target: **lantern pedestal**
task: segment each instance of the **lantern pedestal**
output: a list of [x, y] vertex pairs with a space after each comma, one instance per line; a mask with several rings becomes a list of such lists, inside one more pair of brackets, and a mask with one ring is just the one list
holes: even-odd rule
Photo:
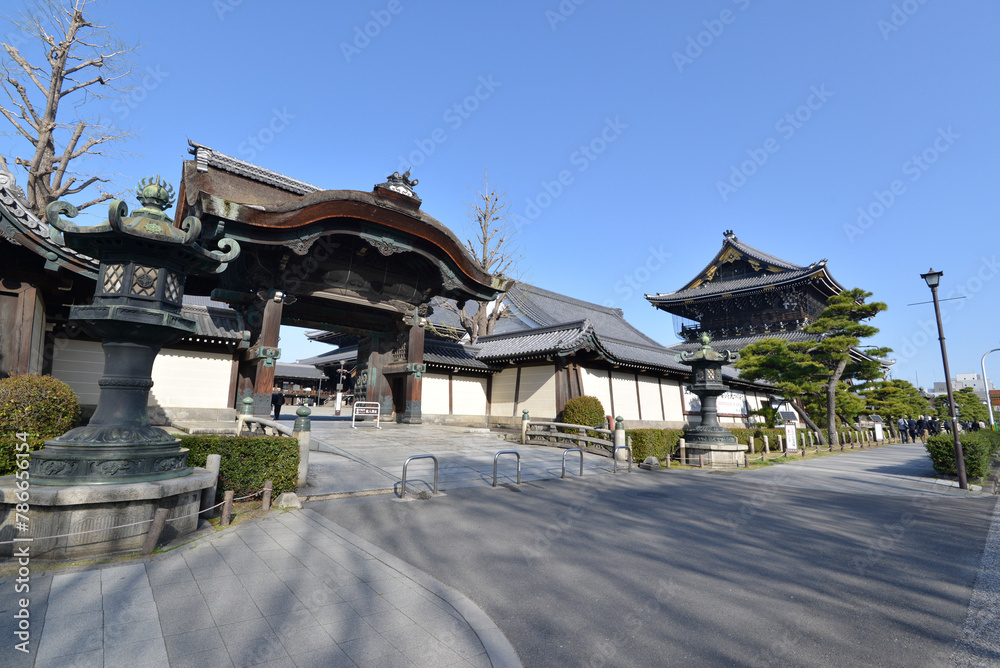
[[677, 361], [692, 366], [693, 382], [691, 388], [701, 401], [701, 420], [697, 426], [685, 428], [684, 433], [688, 464], [697, 465], [702, 462], [710, 468], [732, 468], [742, 461], [748, 446], [737, 442], [736, 437], [719, 423], [717, 409], [717, 397], [730, 389], [722, 381], [722, 365], [737, 361], [740, 355], [729, 351], [717, 352], [709, 345], [710, 339], [707, 334], [702, 336], [702, 347], [696, 353], [683, 353], [677, 356]]
[[[85, 558], [134, 551], [142, 548], [157, 508], [169, 508], [169, 515], [160, 542], [168, 542], [198, 529], [202, 491], [216, 485], [216, 474], [203, 468], [188, 468], [188, 474], [182, 477], [150, 482], [31, 487], [30, 504], [30, 552], [33, 559], [58, 560]], [[26, 537], [26, 532], [18, 531], [15, 522], [15, 512], [6, 512], [0, 526], [0, 541]], [[13, 477], [0, 478], [0, 497], [14, 500], [17, 489]], [[11, 557], [15, 548], [29, 543], [0, 544], [0, 557]], [[53, 539], [42, 539], [49, 536], [65, 536]]]

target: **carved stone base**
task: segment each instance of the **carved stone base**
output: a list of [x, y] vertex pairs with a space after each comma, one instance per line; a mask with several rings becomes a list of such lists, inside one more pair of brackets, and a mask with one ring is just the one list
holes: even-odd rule
[[140, 447], [120, 445], [60, 445], [58, 440], [48, 441], [42, 450], [32, 453], [29, 470], [32, 485], [46, 486], [67, 485], [99, 485], [154, 481], [187, 476], [193, 471], [186, 463], [188, 449], [178, 447], [179, 439], [172, 439], [174, 443], [152, 446], [144, 445]]
[[[215, 485], [216, 474], [196, 467], [185, 477], [155, 482], [49, 487], [35, 487], [37, 480], [31, 477], [29, 522], [25, 531], [19, 530], [16, 525], [16, 490], [14, 476], [0, 477], [0, 541], [10, 541], [16, 538], [33, 538], [31, 543], [24, 542], [0, 545], [0, 558], [10, 556], [15, 548], [29, 546], [31, 558], [68, 559], [107, 555], [141, 549], [157, 507], [170, 509], [161, 542], [165, 542], [197, 530], [202, 491]], [[73, 533], [77, 534], [52, 540], [46, 537]], [[142, 523], [124, 527], [135, 522]]]
[[700, 443], [692, 444], [686, 443], [687, 464], [693, 466], [699, 466], [703, 458], [705, 468], [733, 468], [738, 464], [742, 465], [744, 454], [748, 451], [748, 446], [744, 444], [704, 444]]

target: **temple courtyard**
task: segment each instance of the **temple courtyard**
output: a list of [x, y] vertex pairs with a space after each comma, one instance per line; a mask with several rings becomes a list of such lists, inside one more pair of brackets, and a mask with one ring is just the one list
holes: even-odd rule
[[[342, 454], [311, 453], [310, 498], [302, 510], [276, 511], [153, 557], [79, 569], [49, 570], [33, 562], [31, 581], [32, 655], [4, 647], [0, 666], [578, 666], [729, 665], [764, 666], [970, 666], [1000, 663], [996, 570], [1000, 544], [995, 495], [936, 480], [923, 446], [895, 445], [752, 470], [611, 473], [611, 460], [587, 454], [583, 478], [576, 477], [578, 463], [568, 465], [567, 479], [560, 479], [560, 449], [507, 443], [490, 434], [457, 428], [359, 425], [318, 415], [313, 439]], [[439, 456], [441, 496], [400, 501], [397, 486], [404, 457], [425, 452]], [[18, 595], [12, 578], [0, 583], [1, 633], [12, 636]], [[523, 484], [514, 485], [514, 457], [501, 458], [499, 487], [491, 487], [494, 453], [505, 448], [521, 451]], [[429, 460], [417, 460], [409, 471], [408, 490], [428, 492], [433, 480]], [[334, 476], [339, 498], [320, 499]]]

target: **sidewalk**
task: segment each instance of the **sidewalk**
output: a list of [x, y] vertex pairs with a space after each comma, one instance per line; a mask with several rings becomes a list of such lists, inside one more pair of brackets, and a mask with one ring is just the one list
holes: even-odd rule
[[0, 581], [0, 634], [5, 640], [0, 652], [0, 665], [12, 667], [194, 667], [293, 666], [297, 667], [446, 666], [465, 668], [521, 665], [515, 652], [493, 622], [468, 598], [310, 510], [273, 514], [229, 529], [144, 562], [41, 575], [30, 581], [30, 655], [13, 649], [19, 597], [12, 577]]

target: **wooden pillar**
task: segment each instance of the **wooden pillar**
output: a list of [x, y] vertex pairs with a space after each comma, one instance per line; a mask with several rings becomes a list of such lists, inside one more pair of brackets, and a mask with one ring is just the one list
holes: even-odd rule
[[409, 424], [422, 424], [422, 410], [421, 406], [422, 392], [422, 375], [425, 370], [423, 357], [424, 353], [425, 328], [419, 325], [419, 318], [414, 318], [414, 322], [410, 325], [407, 341], [407, 367], [408, 371], [405, 381], [405, 409], [400, 419], [401, 422]]
[[259, 323], [259, 332], [253, 344], [244, 354], [239, 371], [239, 380], [238, 401], [247, 396], [254, 398], [254, 415], [268, 415], [271, 409], [270, 400], [274, 384], [274, 365], [280, 354], [278, 347], [279, 332], [282, 313], [282, 302], [271, 296], [260, 306], [256, 306], [248, 313], [247, 318], [251, 325], [251, 332], [257, 328], [253, 326]]

